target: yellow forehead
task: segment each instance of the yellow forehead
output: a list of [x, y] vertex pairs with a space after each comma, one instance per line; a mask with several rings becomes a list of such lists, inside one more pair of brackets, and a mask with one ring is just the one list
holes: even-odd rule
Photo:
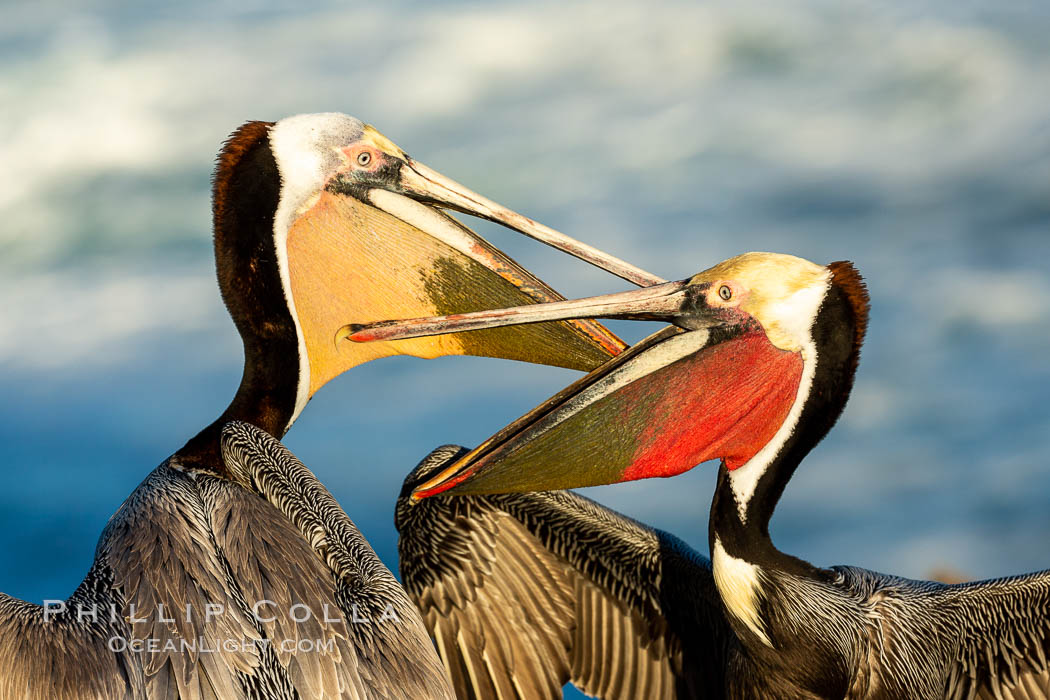
[[798, 257], [784, 254], [753, 252], [731, 258], [693, 277], [691, 284], [716, 283], [722, 281], [735, 282], [745, 295], [739, 307], [760, 322], [773, 344], [783, 349], [797, 351], [805, 341], [810, 327], [829, 284], [831, 274], [827, 268]]
[[375, 147], [387, 154], [402, 159], [407, 157], [405, 153], [395, 144], [380, 132], [370, 125], [366, 124], [363, 130], [362, 141]]
[[695, 276], [692, 281], [695, 284], [725, 280], [733, 280], [754, 292], [759, 292], [777, 297], [789, 295], [793, 292], [805, 287], [826, 283], [829, 271], [825, 267], [795, 256], [783, 254], [759, 252], [751, 252], [734, 257], [722, 262]]

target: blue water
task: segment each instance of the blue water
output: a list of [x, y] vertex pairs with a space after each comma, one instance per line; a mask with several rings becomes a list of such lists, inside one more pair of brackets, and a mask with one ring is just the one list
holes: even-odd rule
[[[602, 3], [392, 5], [346, 9], [337, 4], [189, 3], [163, 10], [100, 2], [0, 6], [0, 92], [5, 128], [0, 131], [0, 392], [0, 590], [33, 601], [68, 596], [86, 571], [104, 522], [145, 474], [224, 408], [239, 381], [240, 344], [215, 292], [209, 239], [208, 178], [218, 144], [240, 122], [308, 111], [341, 110], [370, 121], [416, 158], [505, 204], [670, 278], [681, 278], [746, 249], [790, 252], [821, 262], [851, 258], [868, 279], [874, 310], [856, 389], [842, 422], [805, 463], [788, 489], [771, 529], [779, 547], [820, 564], [849, 563], [919, 578], [939, 568], [978, 578], [1050, 567], [1050, 360], [1050, 10], [1037, 3], [850, 3], [795, 0], [772, 10], [752, 4]], [[399, 359], [365, 365], [320, 391], [285, 441], [327, 484], [392, 568], [397, 566], [391, 506], [405, 472], [439, 442], [475, 444], [571, 380], [572, 372], [468, 358]], [[604, 503], [680, 535], [703, 552], [714, 469], [707, 465], [673, 481], [652, 481], [590, 490]], [[496, 228], [482, 224], [483, 233], [569, 296], [621, 290], [622, 283]], [[624, 325], [616, 328], [632, 340], [653, 329]]]

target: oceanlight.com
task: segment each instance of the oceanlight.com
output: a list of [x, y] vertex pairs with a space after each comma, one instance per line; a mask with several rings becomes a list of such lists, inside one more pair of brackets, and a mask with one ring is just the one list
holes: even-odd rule
[[[178, 637], [163, 640], [152, 638], [129, 638], [114, 636], [107, 642], [111, 651], [202, 653], [255, 651], [271, 645], [286, 653], [305, 652], [334, 653], [334, 638], [313, 640], [308, 638], [273, 640], [264, 638], [250, 639], [208, 639], [204, 636], [193, 639]], [[114, 605], [76, 605], [71, 610], [64, 600], [45, 600], [42, 609], [44, 624], [74, 616], [78, 622], [145, 623], [153, 621], [170, 625], [178, 621], [207, 625], [227, 613], [226, 605], [214, 603], [204, 604], [202, 612], [189, 603], [184, 608], [171, 609], [160, 603], [152, 615], [137, 610], [135, 604], [129, 604], [125, 614]], [[400, 620], [392, 604], [388, 604], [378, 616], [368, 616], [355, 604], [351, 605], [348, 619], [340, 609], [324, 604], [318, 614], [309, 606], [301, 603], [282, 611], [274, 601], [262, 600], [253, 604], [247, 614], [258, 623], [271, 623], [282, 617], [298, 625], [313, 620], [329, 625], [349, 624], [398, 624]], [[241, 621], [245, 616], [245, 611], [238, 607], [234, 612]]]
[[206, 640], [202, 637], [195, 640], [188, 640], [183, 638], [166, 640], [127, 638], [116, 636], [109, 638], [107, 646], [111, 652], [157, 653], [162, 652], [185, 653], [212, 653], [221, 652], [236, 653], [240, 652], [255, 653], [263, 650], [272, 644], [283, 653], [334, 653], [335, 638], [324, 640], [301, 639], [297, 640], [287, 639], [274, 643], [267, 639], [246, 640], [240, 639]]

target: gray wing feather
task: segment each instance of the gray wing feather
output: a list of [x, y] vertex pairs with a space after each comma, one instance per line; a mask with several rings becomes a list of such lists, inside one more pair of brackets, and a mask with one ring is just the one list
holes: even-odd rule
[[[3, 596], [0, 600], [0, 698], [129, 698], [244, 698], [239, 678], [255, 669], [259, 660], [248, 652], [200, 653], [200, 646], [212, 647], [229, 637], [254, 639], [258, 636], [244, 617], [235, 614], [207, 624], [201, 618], [205, 604], [230, 602], [224, 568], [210, 540], [209, 524], [191, 477], [165, 463], [152, 472], [115, 513], [100, 539], [92, 569], [67, 604], [67, 611], [45, 623], [42, 608]], [[110, 649], [111, 640], [125, 644], [144, 639], [156, 643], [156, 650], [136, 650], [123, 646]]]
[[[124, 603], [121, 607], [130, 623], [130, 639], [150, 641], [156, 648], [140, 654], [149, 697], [195, 699], [215, 696], [232, 698], [244, 696], [239, 678], [252, 675], [262, 662], [255, 645], [262, 637], [231, 592], [229, 575], [212, 539], [212, 524], [194, 478], [166, 463], [154, 471], [117, 511], [101, 537], [97, 556], [114, 574], [113, 586]], [[221, 606], [222, 614], [206, 619], [209, 604]], [[247, 640], [252, 644], [231, 647], [227, 640]]]
[[958, 663], [953, 667], [953, 677], [949, 697], [973, 697], [1000, 700], [1050, 700], [1050, 671], [1047, 660], [1050, 649], [1050, 570], [1027, 575], [946, 587], [944, 593], [957, 621], [961, 640]]
[[[340, 612], [334, 593], [332, 576], [305, 539], [283, 516], [266, 502], [237, 484], [217, 480], [207, 489], [214, 492], [215, 540], [223, 552], [247, 604], [259, 613], [259, 622], [280, 664], [288, 670], [289, 679], [303, 696], [314, 698], [339, 698], [344, 686], [352, 685], [339, 677], [342, 672], [352, 681], [359, 681], [348, 644], [346, 627], [340, 615], [324, 614], [328, 611]], [[364, 688], [356, 687], [354, 697], [362, 695]], [[340, 663], [345, 659], [345, 667], [340, 671]], [[338, 616], [338, 622], [325, 622]]]
[[[726, 647], [733, 637], [723, 617], [708, 562], [675, 538], [649, 528], [569, 491], [477, 497], [434, 497], [410, 505], [407, 485], [398, 504], [397, 519], [402, 580], [421, 611], [460, 698], [559, 698], [567, 681], [600, 698], [662, 698], [720, 696]], [[405, 482], [415, 483], [459, 454], [462, 448], [447, 445], [434, 451]]]
[[[841, 588], [850, 592], [851, 599], [863, 602], [862, 608], [878, 632], [870, 645], [876, 652], [866, 665], [881, 686], [896, 684], [902, 690], [926, 689], [922, 697], [934, 697], [938, 693], [951, 700], [1050, 700], [1050, 675], [1047, 660], [1050, 649], [1050, 571], [1000, 579], [951, 585], [905, 579], [852, 567], [833, 567], [841, 578]], [[818, 610], [812, 610], [809, 618], [817, 620]], [[801, 595], [798, 599], [822, 597]]]
[[[42, 607], [0, 594], [0, 698], [15, 700], [35, 700], [48, 697], [109, 699], [114, 698], [143, 698], [142, 692], [133, 692], [126, 680], [135, 676], [135, 668], [129, 668], [123, 659], [109, 650], [107, 643], [113, 632], [106, 623], [78, 622], [74, 616], [63, 614], [50, 618], [45, 624]], [[75, 610], [77, 601], [86, 601], [86, 597], [74, 595], [70, 600], [70, 608]], [[100, 599], [102, 609], [108, 611], [109, 603]], [[137, 687], [141, 689], [141, 673], [139, 673]]]
[[[275, 507], [282, 517], [260, 528], [257, 521], [228, 529], [230, 533], [250, 531], [257, 541], [233, 547], [245, 555], [231, 558], [231, 563], [253, 596], [267, 594], [281, 606], [306, 601], [318, 615], [326, 604], [333, 613], [342, 612], [342, 622], [313, 630], [334, 639], [337, 653], [323, 658], [321, 665], [303, 664], [298, 671], [310, 690], [305, 697], [383, 698], [413, 700], [420, 698], [453, 698], [452, 693], [421, 620], [411, 601], [350, 519], [316, 477], [277, 440], [249, 424], [231, 423], [224, 428], [222, 442], [224, 458], [233, 475], [247, 487], [240, 496], [228, 495], [230, 503], [254, 499], [260, 504]], [[287, 581], [274, 581], [269, 574], [287, 570]], [[296, 631], [284, 629], [274, 633], [293, 639]], [[294, 527], [297, 537], [287, 536]], [[256, 564], [248, 554], [260, 557]], [[239, 512], [253, 513], [250, 506]], [[279, 540], [281, 549], [272, 545]]]
[[[311, 473], [273, 438], [250, 425], [231, 425], [224, 435], [224, 455], [232, 471], [258, 492], [209, 474], [188, 473], [169, 460], [153, 471], [119, 508], [101, 536], [92, 569], [67, 604], [67, 611], [45, 622], [42, 608], [0, 594], [0, 698], [169, 699], [229, 700], [239, 698], [362, 698], [385, 700], [453, 697], [415, 608], [351, 522]], [[346, 624], [348, 610], [378, 621], [390, 606], [393, 618], [373, 624]], [[154, 647], [110, 650], [112, 638], [148, 641]], [[286, 614], [297, 603], [313, 614], [300, 624]], [[273, 601], [258, 620], [248, 602]], [[77, 618], [78, 609], [98, 609], [98, 618]], [[295, 643], [309, 640], [311, 650], [301, 654]], [[335, 612], [336, 623], [324, 620], [325, 607]], [[218, 606], [221, 612], [208, 616], [209, 606]], [[289, 639], [292, 649], [279, 646]]]

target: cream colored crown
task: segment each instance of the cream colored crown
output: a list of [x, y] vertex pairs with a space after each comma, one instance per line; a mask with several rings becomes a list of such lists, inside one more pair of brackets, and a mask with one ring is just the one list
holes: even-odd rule
[[773, 345], [785, 350], [798, 351], [809, 342], [811, 327], [830, 283], [831, 273], [827, 268], [795, 256], [774, 253], [752, 252], [731, 258], [693, 277], [689, 284], [711, 283], [716, 293], [720, 282], [732, 282], [744, 292], [738, 302], [739, 308], [759, 321]]

